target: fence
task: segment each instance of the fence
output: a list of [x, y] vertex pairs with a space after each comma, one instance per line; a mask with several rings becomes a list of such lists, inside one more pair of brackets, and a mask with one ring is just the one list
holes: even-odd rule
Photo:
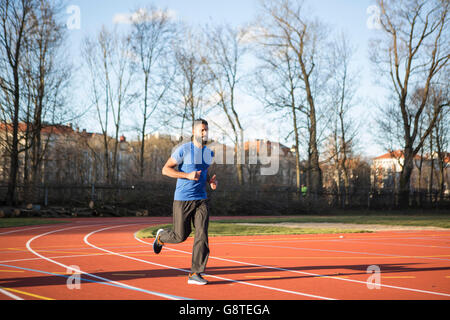
[[[262, 188], [243, 186], [222, 186], [217, 191], [209, 192], [212, 214], [219, 215], [256, 215], [325, 213], [330, 209], [351, 209], [386, 210], [399, 209], [399, 198], [398, 194], [389, 190], [382, 190], [375, 192], [371, 190], [356, 190], [348, 194], [326, 191], [319, 194], [297, 192], [295, 188], [284, 187], [270, 188]], [[59, 206], [88, 207], [91, 200], [97, 206], [105, 205], [114, 206], [115, 208], [144, 209], [148, 210], [151, 216], [170, 215], [172, 211], [173, 193], [176, 185], [172, 182], [158, 181], [129, 185], [44, 185], [36, 188], [32, 197], [28, 193], [30, 189], [20, 184], [17, 188], [17, 199], [19, 203], [31, 203], [45, 206]], [[424, 191], [411, 193], [409, 204], [410, 208], [439, 209], [450, 210], [450, 197], [447, 193], [441, 198], [437, 192], [429, 193]], [[7, 186], [0, 186], [0, 196], [4, 199], [6, 194]]]

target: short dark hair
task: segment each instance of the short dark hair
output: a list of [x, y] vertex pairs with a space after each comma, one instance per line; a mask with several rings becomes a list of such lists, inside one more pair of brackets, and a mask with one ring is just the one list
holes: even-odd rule
[[205, 120], [201, 118], [197, 118], [199, 119], [194, 120], [194, 126], [193, 124], [194, 128], [197, 124], [202, 124], [208, 126], [208, 122]]

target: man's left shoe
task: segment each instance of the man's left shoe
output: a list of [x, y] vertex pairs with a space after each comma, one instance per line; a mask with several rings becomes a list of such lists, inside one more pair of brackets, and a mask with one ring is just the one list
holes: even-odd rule
[[188, 284], [205, 285], [209, 282], [208, 281], [204, 279], [201, 275], [202, 274], [196, 273], [190, 273], [188, 279]]

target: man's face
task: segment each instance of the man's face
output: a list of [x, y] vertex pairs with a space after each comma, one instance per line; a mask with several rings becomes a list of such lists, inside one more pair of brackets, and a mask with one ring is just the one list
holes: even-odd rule
[[196, 124], [193, 130], [193, 134], [194, 138], [198, 143], [202, 144], [206, 144], [208, 140], [208, 126], [200, 123], [201, 124]]

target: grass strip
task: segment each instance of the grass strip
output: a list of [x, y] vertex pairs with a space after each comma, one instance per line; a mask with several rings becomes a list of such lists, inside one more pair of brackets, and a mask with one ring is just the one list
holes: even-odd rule
[[226, 224], [231, 223], [259, 223], [263, 224], [272, 223], [338, 223], [361, 224], [377, 224], [393, 226], [428, 226], [444, 228], [450, 228], [450, 215], [399, 215], [358, 215], [356, 216], [306, 216], [284, 217], [251, 218], [241, 219], [227, 219], [213, 221], [216, 223], [222, 223]]
[[[326, 234], [349, 233], [356, 233], [371, 232], [366, 230], [345, 229], [337, 228], [296, 228], [272, 226], [255, 226], [239, 225], [232, 223], [224, 223], [222, 222], [218, 223], [215, 221], [209, 223], [208, 233], [210, 237], [221, 236], [239, 236], [262, 235], [279, 235], [302, 234]], [[172, 228], [172, 224], [167, 224], [161, 225], [152, 226], [141, 230], [135, 235], [139, 238], [154, 238], [158, 229], [163, 228], [163, 229]], [[192, 231], [191, 237], [195, 234]], [[245, 222], [241, 220], [240, 223]]]
[[53, 224], [64, 223], [68, 223], [65, 221], [60, 221], [47, 219], [37, 218], [29, 219], [31, 218], [3, 218], [5, 219], [0, 219], [0, 228], [19, 227], [23, 226], [44, 225]]

